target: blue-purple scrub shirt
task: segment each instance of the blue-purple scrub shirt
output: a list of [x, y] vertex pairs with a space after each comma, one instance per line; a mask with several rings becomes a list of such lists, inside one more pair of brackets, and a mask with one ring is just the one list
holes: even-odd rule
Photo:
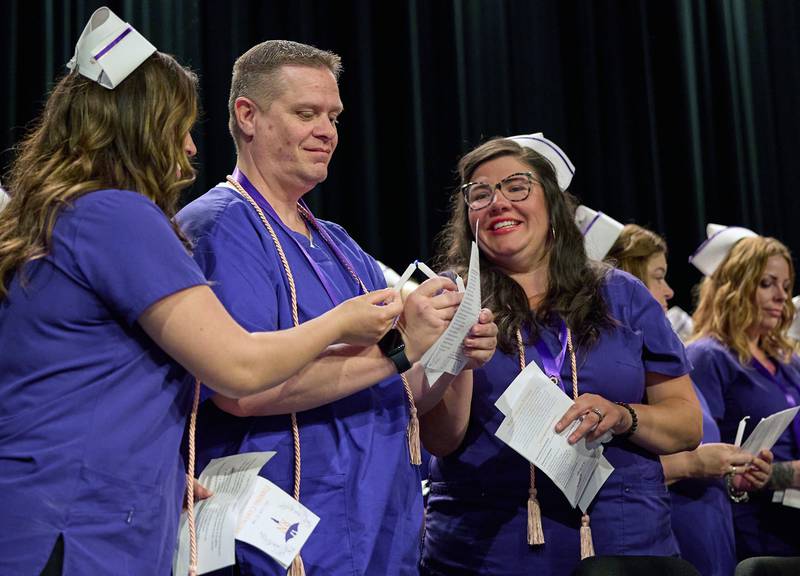
[[85, 194], [60, 213], [53, 231], [51, 253], [24, 266], [25, 282], [15, 275], [8, 296], [0, 305], [0, 574], [38, 574], [43, 568], [59, 535], [64, 537], [64, 575], [107, 574], [170, 574], [186, 472], [178, 453], [186, 416], [191, 407], [191, 386], [186, 386], [185, 373], [142, 330], [136, 320], [153, 303], [185, 288], [205, 284], [204, 277], [158, 207], [136, 191], [102, 190]]
[[[795, 404], [800, 403], [800, 360], [795, 354], [787, 365], [774, 360], [777, 372], [773, 377], [754, 359], [744, 367], [734, 353], [716, 339], [706, 337], [691, 344], [686, 348], [693, 364], [692, 379], [707, 401], [711, 415], [719, 425], [721, 442], [734, 443], [739, 422], [742, 417], [749, 415], [745, 431], [745, 440], [761, 419], [792, 406], [784, 394], [790, 394]], [[800, 510], [771, 502], [772, 490], [750, 493], [749, 502], [732, 503], [737, 555], [739, 559], [755, 556], [800, 556], [800, 537], [796, 528], [800, 523]], [[772, 449], [775, 462], [800, 460], [800, 449], [796, 432], [798, 423], [796, 418], [794, 423], [781, 435]]]
[[[672, 527], [679, 546], [681, 556], [695, 566], [703, 576], [730, 576], [734, 573], [737, 562], [734, 538], [731, 506], [727, 496], [724, 480], [713, 478], [693, 478], [681, 480], [669, 486], [672, 504]], [[709, 407], [702, 393], [695, 387], [703, 416], [703, 436], [702, 443], [716, 443], [721, 441], [719, 428], [711, 415]], [[687, 355], [691, 356], [691, 352], [687, 350]]]
[[[300, 501], [321, 519], [301, 553], [308, 574], [396, 575], [416, 573], [422, 524], [422, 502], [418, 467], [410, 465], [406, 438], [409, 410], [401, 378], [394, 376], [341, 400], [297, 414], [302, 455]], [[234, 190], [220, 185], [185, 207], [177, 217], [183, 229], [195, 242], [194, 255], [221, 300], [237, 321], [250, 331], [270, 331], [292, 327], [288, 282], [272, 240], [253, 208]], [[241, 418], [222, 412], [209, 400], [201, 405], [197, 437], [199, 470], [213, 457], [253, 451], [277, 451], [260, 473], [291, 495], [293, 483], [293, 445], [289, 415]], [[339, 301], [361, 294], [359, 287], [315, 229], [312, 233], [313, 244], [303, 235], [284, 228], [269, 216], [288, 259], [296, 284], [300, 321], [311, 319], [332, 308], [334, 303], [297, 244], [301, 245], [321, 270]], [[319, 221], [354, 267], [369, 290], [384, 288], [386, 283], [379, 267], [338, 224]], [[245, 543], [237, 542], [235, 555], [243, 573], [285, 575], [285, 570], [263, 553]]]
[[[545, 545], [529, 547], [526, 536], [529, 463], [493, 435], [504, 418], [493, 404], [519, 373], [518, 355], [498, 353], [482, 368], [475, 371], [470, 420], [462, 445], [448, 457], [431, 459], [431, 488], [428, 504], [421, 573], [452, 576], [464, 574], [543, 575], [571, 574], [580, 560], [580, 511], [572, 508], [564, 496], [542, 472], [536, 473], [536, 485], [541, 508]], [[676, 377], [687, 374], [690, 368], [682, 343], [674, 333], [662, 309], [639, 280], [622, 271], [609, 270], [602, 291], [612, 316], [618, 324], [602, 332], [598, 342], [590, 348], [576, 348], [579, 393], [596, 393], [612, 401], [640, 403], [645, 397], [645, 373], [650, 372]], [[606, 445], [604, 454], [615, 468], [589, 508], [594, 547], [598, 555], [677, 555], [677, 548], [670, 526], [670, 502], [659, 457], [621, 438], [616, 438]], [[541, 337], [554, 357], [560, 352], [558, 321], [541, 332]], [[526, 362], [535, 361], [541, 368], [542, 359], [526, 333]], [[570, 362], [566, 359], [561, 369], [561, 379], [571, 388]]]

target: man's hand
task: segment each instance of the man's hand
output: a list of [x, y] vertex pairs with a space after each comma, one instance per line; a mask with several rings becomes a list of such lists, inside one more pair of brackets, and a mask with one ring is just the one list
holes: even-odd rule
[[422, 356], [446, 329], [458, 308], [464, 295], [458, 292], [455, 283], [444, 277], [439, 277], [426, 280], [405, 300], [403, 311], [397, 325], [403, 337], [406, 355], [411, 363], [418, 361]]

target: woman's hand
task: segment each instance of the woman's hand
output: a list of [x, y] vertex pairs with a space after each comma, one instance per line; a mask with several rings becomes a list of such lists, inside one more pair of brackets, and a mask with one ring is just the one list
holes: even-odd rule
[[[199, 483], [196, 477], [193, 481], [193, 486], [194, 504], [200, 501], [208, 498], [213, 495], [213, 492]], [[185, 496], [183, 506], [185, 510], [187, 507], [186, 494]]]
[[690, 476], [697, 478], [721, 478], [728, 474], [742, 473], [754, 458], [751, 454], [731, 444], [719, 443], [710, 443], [701, 445], [691, 453], [694, 457]]
[[392, 326], [396, 317], [402, 312], [403, 306], [400, 296], [396, 291], [387, 288], [349, 299], [341, 303], [331, 312], [335, 317], [331, 320], [337, 323], [341, 331], [339, 342], [356, 346], [368, 346], [374, 344], [380, 340]]
[[491, 359], [496, 349], [498, 329], [493, 320], [494, 318], [493, 313], [488, 309], [483, 308], [481, 311], [478, 319], [478, 323], [473, 326], [463, 342], [463, 353], [470, 359], [464, 369], [470, 370], [479, 368]]
[[731, 481], [734, 488], [739, 491], [757, 491], [763, 489], [770, 479], [772, 468], [773, 455], [770, 450], [762, 450], [757, 456], [752, 459], [749, 466], [742, 470], [735, 473]]
[[580, 395], [572, 406], [556, 424], [555, 431], [560, 433], [576, 420], [582, 421], [568, 437], [568, 443], [574, 444], [584, 437], [587, 441], [593, 441], [603, 436], [610, 429], [614, 435], [624, 433], [632, 424], [632, 419], [627, 409], [596, 394], [586, 393]]

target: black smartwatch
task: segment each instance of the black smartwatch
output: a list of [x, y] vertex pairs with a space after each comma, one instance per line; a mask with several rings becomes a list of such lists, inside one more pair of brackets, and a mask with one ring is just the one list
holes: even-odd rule
[[384, 355], [392, 361], [399, 375], [411, 368], [411, 364], [408, 359], [405, 352], [405, 345], [402, 339], [402, 335], [398, 329], [394, 328], [388, 331], [381, 339], [378, 343], [378, 347]]

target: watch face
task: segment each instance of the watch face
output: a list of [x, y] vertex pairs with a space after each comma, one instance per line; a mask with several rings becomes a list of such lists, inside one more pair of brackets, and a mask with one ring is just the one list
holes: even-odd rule
[[401, 334], [399, 330], [393, 328], [388, 331], [378, 343], [380, 349], [384, 355], [389, 355], [397, 349], [404, 346]]

